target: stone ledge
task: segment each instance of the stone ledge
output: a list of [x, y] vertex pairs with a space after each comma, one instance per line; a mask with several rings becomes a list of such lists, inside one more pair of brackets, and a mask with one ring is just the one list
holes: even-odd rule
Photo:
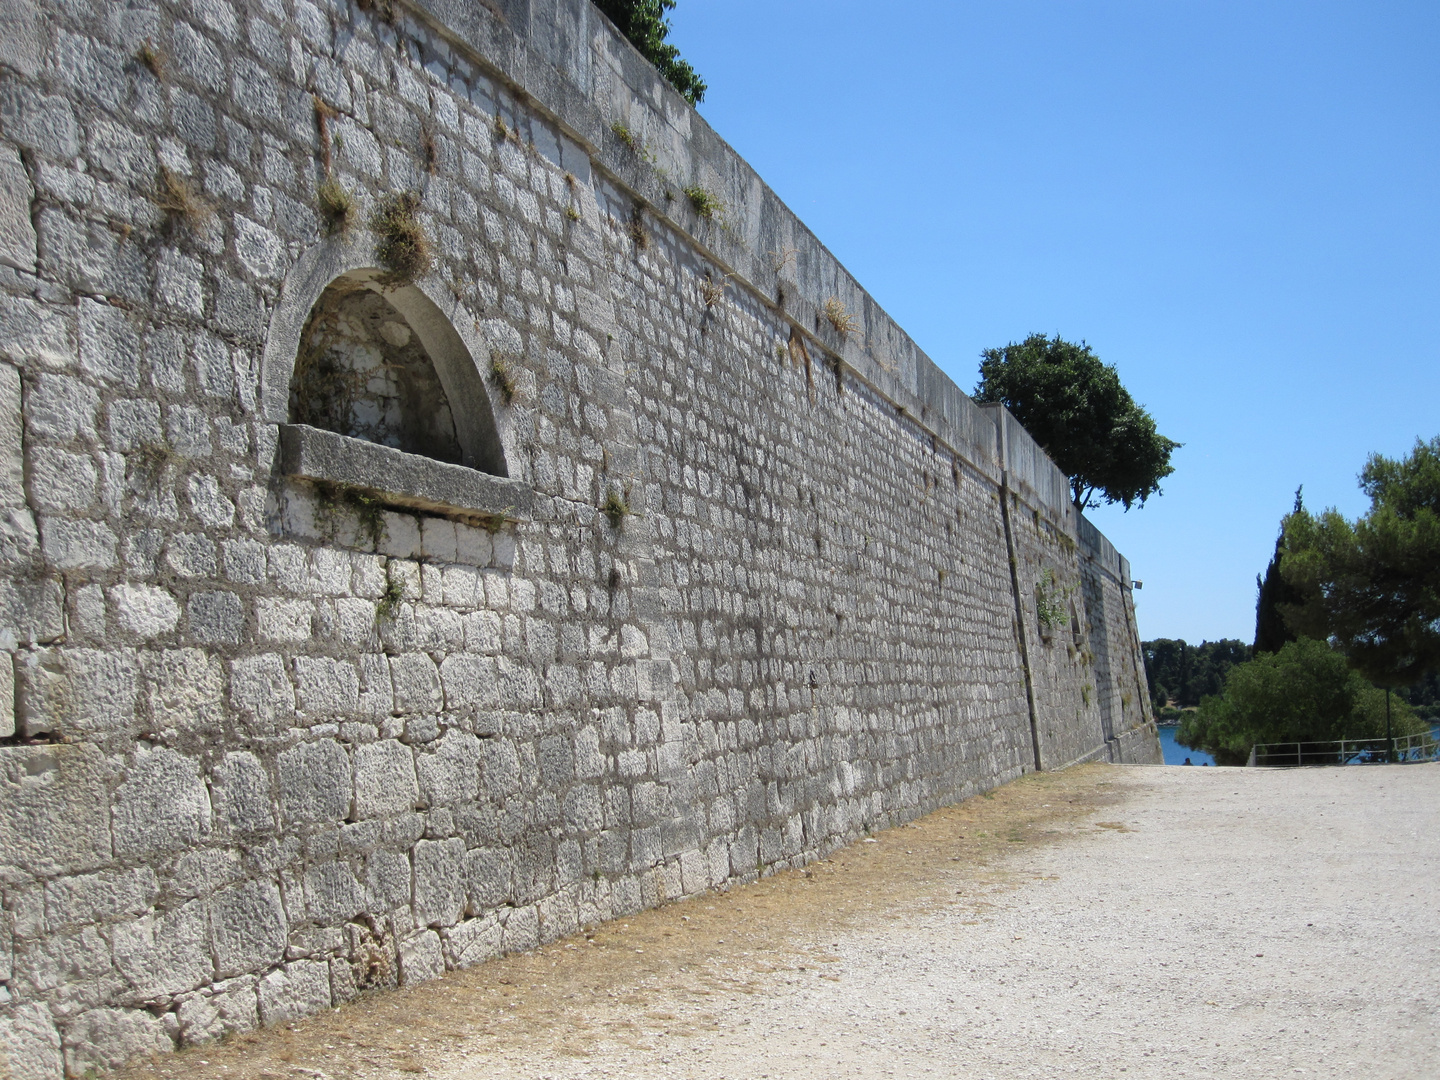
[[520, 482], [305, 425], [280, 424], [278, 469], [286, 475], [367, 490], [389, 505], [443, 515], [528, 520], [532, 516], [535, 500], [534, 490]]

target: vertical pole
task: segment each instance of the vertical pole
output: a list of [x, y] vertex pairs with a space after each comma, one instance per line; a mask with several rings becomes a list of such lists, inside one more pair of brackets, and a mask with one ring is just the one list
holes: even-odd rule
[[1391, 725], [1391, 688], [1387, 686], [1386, 691], [1386, 729], [1387, 751], [1387, 761], [1393, 763], [1395, 759], [1394, 748]]

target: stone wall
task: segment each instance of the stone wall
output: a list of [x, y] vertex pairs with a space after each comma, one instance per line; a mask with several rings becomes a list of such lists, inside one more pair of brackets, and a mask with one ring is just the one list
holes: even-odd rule
[[[1125, 562], [1067, 503], [1063, 479], [1004, 410], [980, 410], [933, 365], [746, 166], [611, 29], [587, 1], [178, 0], [170, 4], [0, 0], [0, 646], [0, 1044], [14, 1077], [54, 1077], [280, 1020], [567, 934], [586, 924], [814, 859], [840, 844], [1021, 775], [1091, 757], [1156, 760]], [[433, 263], [413, 282], [381, 266], [371, 216], [402, 193], [414, 193]], [[343, 319], [317, 339], [311, 312], [337, 281], [347, 290]], [[355, 203], [344, 222], [317, 192], [327, 177]], [[320, 384], [344, 407], [300, 402]]]

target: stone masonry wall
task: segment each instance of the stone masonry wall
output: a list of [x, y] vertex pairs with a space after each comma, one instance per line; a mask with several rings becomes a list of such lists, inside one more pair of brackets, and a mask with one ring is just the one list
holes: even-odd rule
[[[1065, 501], [1063, 479], [1004, 410], [980, 410], [930, 362], [748, 168], [583, 0], [173, 0], [0, 0], [0, 648], [0, 1049], [12, 1077], [54, 1078], [293, 1017], [567, 934], [587, 924], [815, 859], [840, 844], [1021, 775], [1083, 759], [1157, 760], [1125, 562]], [[374, 317], [413, 366], [424, 342], [470, 469], [293, 424], [289, 389], [303, 327], [324, 287], [341, 277], [389, 304]], [[388, 195], [415, 192], [434, 262], [415, 282], [378, 281], [372, 213]], [[328, 176], [356, 203], [344, 228], [324, 212], [316, 190]], [[823, 317], [830, 297], [859, 321], [852, 334]], [[1064, 606], [1064, 620], [1039, 619], [1040, 596]]]

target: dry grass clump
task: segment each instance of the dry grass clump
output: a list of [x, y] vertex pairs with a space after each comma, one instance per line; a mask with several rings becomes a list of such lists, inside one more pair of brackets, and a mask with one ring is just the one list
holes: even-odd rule
[[708, 275], [699, 284], [701, 296], [707, 308], [714, 307], [723, 297], [729, 285], [729, 274], [718, 278]]
[[411, 283], [429, 271], [432, 262], [431, 244], [422, 224], [416, 215], [420, 198], [411, 191], [388, 196], [381, 201], [371, 220], [371, 227], [377, 236], [376, 251], [378, 259], [387, 272], [383, 281], [389, 285], [403, 285]]
[[197, 232], [205, 231], [213, 216], [213, 209], [194, 189], [189, 180], [162, 166], [158, 172], [153, 200], [159, 208], [165, 212], [172, 224], [182, 224]]
[[618, 531], [622, 526], [625, 519], [631, 512], [625, 495], [618, 491], [611, 489], [608, 493], [602, 510], [612, 528]]
[[158, 81], [165, 82], [167, 75], [167, 64], [168, 58], [162, 48], [148, 38], [142, 42], [136, 53], [136, 59], [150, 71]]
[[317, 205], [330, 233], [343, 236], [347, 235], [354, 222], [356, 207], [355, 197], [332, 176], [327, 176], [317, 187]]
[[823, 316], [843, 338], [860, 332], [859, 316], [849, 313], [842, 301], [837, 296], [831, 296], [823, 304]]

